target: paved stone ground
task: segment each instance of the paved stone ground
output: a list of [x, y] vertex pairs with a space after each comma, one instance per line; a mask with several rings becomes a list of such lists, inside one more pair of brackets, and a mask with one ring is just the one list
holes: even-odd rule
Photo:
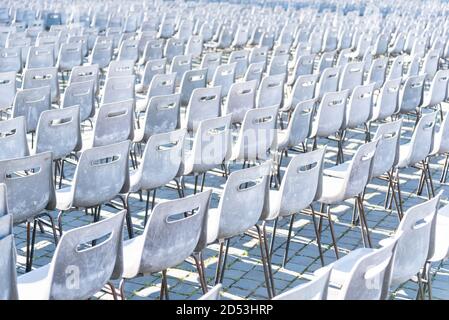
[[[321, 266], [312, 223], [310, 217], [298, 214], [294, 226], [294, 235], [291, 242], [288, 262], [285, 268], [280, 267], [283, 257], [288, 228], [288, 219], [280, 220], [272, 259], [276, 290], [279, 293], [309, 280], [313, 272]], [[223, 299], [267, 299], [267, 294], [264, 284], [264, 278], [257, 241], [247, 236], [232, 238], [224, 281]], [[365, 203], [367, 217], [374, 244], [393, 233], [398, 225], [396, 213], [382, 208], [387, 187], [385, 181], [375, 180], [368, 186]], [[352, 202], [348, 201], [331, 208], [335, 216], [335, 226], [339, 249], [342, 255], [362, 246], [360, 228], [351, 225]], [[168, 271], [170, 299], [197, 299], [201, 294], [196, 271], [192, 263], [188, 261]], [[127, 299], [158, 299], [161, 279], [159, 273], [130, 280], [126, 282], [125, 290]], [[401, 187], [403, 192], [404, 210], [425, 200], [426, 194], [420, 197], [414, 193], [418, 184], [419, 174], [417, 170], [410, 168], [401, 172]], [[48, 228], [45, 234], [37, 232], [37, 239], [34, 263], [35, 268], [51, 262], [55, 247]], [[434, 281], [434, 299], [449, 299], [449, 262], [441, 265], [433, 265]], [[209, 173], [204, 187], [213, 189], [211, 206], [216, 208], [226, 179], [217, 173]], [[63, 224], [65, 230], [90, 224], [93, 218], [83, 212], [74, 211], [64, 215]], [[139, 200], [138, 195], [133, 195], [130, 202], [135, 230], [139, 235], [142, 231], [145, 202]], [[208, 283], [212, 286], [217, 261], [218, 245], [214, 244], [209, 246], [205, 252], [205, 263]], [[18, 256], [18, 273], [24, 273], [26, 234], [24, 225], [15, 227]], [[351, 131], [345, 143], [345, 159], [349, 159], [356, 148], [363, 142], [364, 136], [361, 132]], [[417, 284], [409, 281], [393, 293], [392, 298], [399, 299], [415, 299]], [[328, 245], [332, 242], [326, 221], [323, 230], [322, 241], [325, 248], [325, 264], [335, 261], [334, 249]], [[448, 196], [449, 185], [438, 183], [444, 158], [432, 159], [432, 168], [436, 190], [443, 189]], [[336, 143], [325, 139], [319, 141], [319, 145], [327, 144], [329, 149], [326, 155], [326, 167], [332, 166], [335, 160]], [[177, 198], [177, 190], [165, 187], [158, 192], [156, 202]], [[406, 143], [410, 137], [413, 118], [406, 121], [401, 142]], [[186, 178], [187, 194], [193, 193], [193, 178]], [[114, 209], [103, 206], [101, 214], [103, 218], [114, 213]], [[111, 299], [112, 295], [100, 291], [94, 298]], [[67, 172], [67, 179], [63, 183], [70, 183], [74, 171], [71, 167]], [[290, 152], [283, 162], [283, 170], [295, 153]], [[86, 138], [92, 133], [91, 129], [86, 128], [82, 136]], [[239, 169], [242, 164], [232, 164], [231, 171]], [[51, 212], [56, 218], [57, 212]], [[268, 228], [271, 235], [271, 223]], [[319, 203], [314, 208], [319, 209]]]

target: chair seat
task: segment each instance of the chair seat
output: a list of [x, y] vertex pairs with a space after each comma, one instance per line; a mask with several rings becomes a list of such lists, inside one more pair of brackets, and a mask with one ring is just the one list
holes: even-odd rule
[[141, 235], [128, 240], [123, 242], [123, 278], [132, 278], [136, 276], [139, 272], [140, 260], [140, 256], [142, 253], [143, 248], [145, 239], [143, 235]]
[[73, 200], [73, 194], [72, 189], [69, 185], [69, 187], [66, 187], [59, 189], [56, 190], [56, 209], [59, 210], [68, 210], [71, 208]]
[[144, 128], [137, 128], [139, 129], [135, 129], [134, 132], [133, 142], [136, 143], [142, 142], [142, 141], [144, 137], [144, 132], [145, 134]]
[[438, 262], [445, 259], [449, 258], [449, 241], [447, 231], [445, 231], [449, 229], [449, 206], [447, 205], [438, 210], [436, 219], [435, 242], [435, 246], [432, 257], [428, 258], [430, 262]]
[[341, 201], [346, 200], [343, 199], [342, 190], [344, 182], [344, 179], [336, 177], [327, 176], [323, 176], [322, 188], [322, 192], [321, 197], [318, 201], [326, 204], [330, 204]]
[[212, 243], [216, 241], [218, 236], [220, 217], [220, 212], [217, 208], [213, 208], [208, 210], [207, 223], [207, 242], [208, 244]]
[[49, 296], [51, 281], [49, 277], [50, 264], [31, 271], [23, 275], [18, 277], [17, 281], [19, 297], [20, 300], [48, 300]]
[[328, 289], [328, 300], [337, 300], [341, 299], [340, 297], [341, 287], [344, 285], [348, 278], [352, 269], [359, 259], [368, 254], [372, 253], [376, 249], [364, 248], [360, 248], [355, 250], [351, 251], [351, 253], [336, 261], [333, 265], [330, 278], [330, 285]]
[[268, 204], [264, 206], [264, 220], [267, 221], [275, 219], [279, 216], [280, 213], [280, 209], [282, 192], [278, 190], [269, 190], [269, 195], [268, 193], [269, 199]]
[[288, 145], [289, 139], [288, 131], [286, 130], [277, 130], [278, 148], [278, 150], [283, 150], [289, 147]]
[[400, 168], [404, 168], [410, 165], [409, 162], [409, 151], [411, 146], [410, 143], [408, 143], [400, 146], [398, 166]]
[[145, 97], [144, 99], [136, 99], [136, 112], [144, 112], [146, 109], [148, 101]]
[[328, 176], [340, 178], [344, 179], [343, 178], [346, 176], [347, 172], [348, 169], [351, 163], [351, 161], [348, 161], [343, 163], [329, 168], [324, 170], [323, 173]]

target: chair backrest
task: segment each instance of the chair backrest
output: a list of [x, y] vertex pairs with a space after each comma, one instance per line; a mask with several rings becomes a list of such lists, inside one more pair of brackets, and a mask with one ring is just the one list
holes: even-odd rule
[[281, 55], [273, 56], [268, 67], [268, 75], [284, 75], [286, 79], [286, 77], [288, 72], [288, 68], [289, 56], [288, 54], [284, 55]]
[[82, 152], [74, 175], [72, 191], [73, 193], [73, 202], [70, 204], [75, 207], [88, 208], [97, 206], [114, 198], [117, 194], [127, 192], [129, 188], [128, 157], [130, 142], [127, 140], [118, 143], [87, 149]]
[[278, 295], [273, 298], [273, 300], [325, 300], [327, 296], [327, 289], [329, 284], [329, 280], [332, 269], [332, 265], [318, 269], [314, 274], [314, 278], [310, 281], [306, 283], [297, 286]]
[[207, 77], [207, 69], [198, 69], [194, 70], [189, 70], [185, 72], [182, 78], [180, 87], [181, 99], [181, 104], [184, 105], [188, 104], [191, 96], [194, 89], [198, 88], [202, 88], [206, 87], [207, 81], [206, 83]]
[[235, 151], [235, 155], [238, 159], [245, 160], [251, 160], [264, 159], [267, 157], [268, 151], [272, 148], [276, 138], [276, 122], [278, 109], [278, 105], [270, 107], [248, 110], [245, 115], [239, 134], [238, 138], [234, 146]]
[[286, 131], [286, 136], [289, 137], [285, 147], [289, 148], [297, 146], [305, 141], [309, 137], [311, 129], [312, 119], [317, 99], [306, 100], [298, 103], [295, 108], [293, 112]]
[[218, 117], [220, 112], [221, 98], [221, 86], [216, 87], [202, 88], [194, 89], [191, 96], [186, 112], [186, 128], [190, 131], [196, 131], [200, 122], [201, 121], [207, 119]]
[[139, 40], [137, 39], [127, 39], [122, 42], [119, 49], [118, 56], [118, 60], [130, 60], [134, 62], [138, 61], [139, 55], [138, 48]]
[[77, 42], [72, 42], [70, 43], [66, 43], [61, 45], [59, 52], [57, 63], [59, 70], [66, 71], [71, 69], [76, 66], [80, 66], [82, 63], [83, 52], [82, 51], [82, 44]]
[[334, 67], [330, 68], [325, 68], [321, 74], [319, 81], [316, 87], [316, 92], [315, 96], [319, 98], [319, 99], [323, 98], [324, 94], [328, 92], [336, 92], [338, 89], [339, 77], [341, 68], [339, 67]]
[[391, 288], [396, 287], [416, 275], [423, 267], [428, 257], [431, 240], [431, 232], [435, 226], [435, 218], [439, 203], [440, 195], [437, 196], [423, 203], [414, 206], [407, 210], [395, 233], [402, 233], [401, 237], [398, 242], [394, 262], [392, 274], [392, 281]]
[[[322, 184], [322, 173], [326, 148], [322, 148], [293, 157], [289, 164], [283, 177], [279, 191], [280, 192], [279, 203], [271, 203], [271, 199], [266, 199], [265, 208], [268, 209], [266, 200], [270, 201], [269, 205], [270, 210], [264, 210], [260, 220], [276, 218], [267, 216], [270, 213], [276, 213], [280, 216], [288, 216], [296, 213], [310, 206], [316, 197], [318, 191]], [[302, 184], [307, 180], [307, 185]], [[277, 210], [272, 210], [274, 205]], [[298, 187], [302, 185], [304, 187]]]
[[197, 299], [199, 300], [219, 300], [220, 296], [220, 294], [222, 287], [222, 283], [221, 285], [220, 283], [209, 289], [207, 293], [206, 293]]
[[449, 75], [449, 70], [438, 70], [432, 80], [431, 85], [429, 90], [430, 98], [427, 102], [429, 106], [434, 106], [442, 102], [446, 99], [448, 87]]
[[416, 76], [419, 74], [419, 70], [421, 62], [421, 59], [419, 55], [415, 55], [411, 57], [411, 61], [408, 63], [407, 70], [406, 74], [404, 75], [405, 77]]
[[14, 118], [22, 116], [26, 118], [26, 125], [25, 125], [27, 132], [33, 132], [36, 130], [38, 121], [41, 113], [46, 110], [49, 110], [51, 107], [51, 91], [49, 86], [45, 87], [19, 90], [16, 95], [13, 105], [12, 115]]
[[[0, 238], [0, 272], [2, 275], [2, 280], [0, 283], [0, 300], [14, 300], [18, 299], [17, 281], [16, 266], [16, 251], [14, 241], [14, 235], [11, 233]], [[3, 217], [0, 217], [0, 225], [6, 222], [11, 225], [10, 216]], [[8, 222], [5, 218], [8, 217]]]
[[425, 78], [424, 74], [419, 76], [411, 76], [406, 79], [404, 86], [400, 92], [399, 107], [398, 113], [402, 113], [415, 112], [417, 108], [421, 105], [423, 95], [424, 87], [424, 82]]
[[0, 73], [0, 111], [8, 108], [12, 106], [16, 92], [16, 72], [12, 71], [8, 72], [4, 72]]
[[370, 67], [367, 78], [367, 82], [370, 83], [374, 83], [374, 88], [376, 89], [380, 89], [383, 85], [386, 77], [386, 73], [388, 61], [388, 57], [380, 57], [373, 60]]
[[67, 156], [72, 152], [80, 150], [82, 145], [80, 126], [80, 110], [78, 106], [74, 106], [69, 108], [48, 110], [41, 113], [36, 132], [36, 136], [35, 153], [39, 153], [51, 151], [53, 160], [58, 160]]
[[356, 86], [353, 90], [346, 109], [346, 113], [345, 124], [346, 128], [354, 128], [367, 122], [372, 116], [373, 107], [373, 103], [374, 83], [364, 85], [360, 85]]
[[23, 116], [19, 116], [17, 117], [2, 121], [0, 121], [0, 160], [3, 160], [23, 157], [28, 156], [29, 152], [27, 141], [26, 132], [26, 118]]
[[103, 94], [101, 102], [102, 104], [109, 103], [118, 102], [128, 100], [135, 100], [135, 75], [130, 76], [118, 77], [111, 77], [106, 80], [105, 85], [103, 89]]
[[67, 86], [64, 93], [62, 104], [62, 108], [66, 108], [75, 106], [79, 106], [79, 117], [81, 122], [82, 122], [95, 115], [95, 81], [93, 80], [82, 82], [74, 82]]
[[[94, 92], [96, 93], [98, 92], [99, 84], [99, 66], [95, 64], [91, 65], [89, 65], [77, 66], [73, 68], [70, 74], [69, 82], [69, 86], [73, 83], [80, 82], [93, 81], [94, 83]], [[65, 93], [65, 95], [67, 91], [67, 87]]]
[[49, 67], [51, 68], [46, 68], [26, 69], [24, 73], [23, 79], [22, 88], [25, 89], [39, 88], [49, 86], [51, 95], [51, 102], [55, 103], [59, 101], [59, 88], [57, 72], [57, 68]]
[[40, 45], [35, 47], [31, 47], [29, 51], [28, 50], [28, 55], [26, 63], [26, 69], [37, 68], [46, 68], [54, 66], [55, 59], [54, 57], [55, 53], [55, 49], [54, 45]]
[[400, 138], [402, 123], [402, 119], [396, 121], [382, 124], [380, 124], [376, 132], [373, 140], [379, 140], [376, 150], [372, 165], [372, 177], [378, 177], [384, 174], [392, 168], [396, 166], [399, 160], [399, 154]]
[[164, 51], [164, 55], [170, 63], [174, 58], [176, 56], [183, 55], [184, 53], [184, 41], [179, 39], [171, 38], [166, 43], [166, 45]]
[[313, 70], [314, 61], [315, 55], [313, 54], [309, 54], [311, 55], [302, 55], [297, 58], [294, 68], [293, 73], [288, 83], [293, 84], [296, 80], [298, 76], [312, 74]]
[[95, 124], [92, 146], [96, 147], [133, 139], [134, 133], [134, 123], [133, 100], [127, 100], [118, 102], [102, 104], [98, 111]]
[[113, 50], [113, 43], [112, 39], [104, 39], [103, 41], [99, 41], [99, 37], [97, 39], [92, 50], [92, 52], [90, 58], [90, 63], [93, 65], [98, 65], [99, 68], [106, 68], [109, 64], [111, 62]]
[[265, 65], [267, 61], [268, 52], [268, 48], [266, 47], [254, 47], [253, 49], [252, 47], [249, 57], [249, 64], [259, 63], [263, 62], [264, 64]]
[[432, 112], [423, 115], [416, 126], [410, 141], [410, 147], [408, 148], [407, 161], [407, 165], [412, 165], [424, 160], [429, 154], [432, 151], [433, 145], [436, 116], [436, 112]]
[[187, 54], [191, 54], [193, 58], [200, 57], [202, 53], [203, 49], [203, 40], [201, 36], [193, 35], [191, 36], [190, 36], [186, 44], [185, 53]]
[[171, 73], [167, 74], [158, 74], [154, 75], [150, 83], [147, 94], [147, 99], [157, 96], [164, 95], [170, 95], [175, 93], [176, 83], [176, 73]]
[[0, 161], [0, 183], [4, 183], [7, 188], [7, 199], [8, 211], [13, 217], [14, 225], [31, 218], [33, 218], [39, 214], [45, 209], [53, 209], [55, 204], [55, 197], [53, 181], [52, 158], [51, 151], [31, 156]]
[[164, 44], [164, 40], [162, 39], [152, 39], [154, 40], [149, 40], [145, 45], [145, 46], [141, 62], [144, 63], [151, 60], [161, 59], [163, 58]]
[[111, 61], [108, 67], [107, 74], [107, 78], [116, 77], [121, 77], [132, 76], [134, 73], [134, 61], [132, 60], [127, 60], [123, 59], [121, 60], [115, 60]]
[[182, 159], [182, 153], [184, 145], [184, 141], [186, 133], [185, 128], [171, 132], [154, 134], [147, 140], [141, 163], [137, 170], [138, 174], [138, 188], [144, 190], [149, 190], [163, 186], [173, 180], [178, 172]]
[[386, 80], [380, 91], [379, 95], [376, 102], [376, 107], [374, 113], [374, 120], [383, 120], [393, 115], [398, 108], [398, 104], [400, 88], [401, 84], [401, 78], [395, 78], [397, 79]]
[[357, 149], [357, 150], [352, 159], [349, 167], [344, 178], [344, 198], [347, 199], [358, 195], [363, 192], [363, 191], [366, 186], [371, 175], [372, 160], [373, 160], [377, 148], [378, 140], [374, 140], [370, 142], [362, 145]]
[[404, 57], [405, 56], [401, 55], [393, 59], [393, 61], [390, 67], [390, 68], [387, 79], [390, 80], [401, 78], [402, 78], [403, 73]]
[[232, 84], [228, 94], [224, 110], [224, 114], [232, 114], [231, 123], [240, 123], [242, 122], [246, 112], [247, 111], [255, 107], [255, 102], [257, 86], [257, 80], [253, 80], [249, 81], [239, 82]]
[[223, 191], [219, 204], [218, 209], [220, 216], [219, 220], [218, 239], [224, 239], [232, 237], [242, 233], [255, 225], [258, 221], [262, 213], [267, 189], [268, 180], [272, 164], [271, 160], [257, 166], [232, 172], [229, 176]]
[[81, 49], [82, 57], [84, 57], [87, 55], [88, 51], [88, 36], [86, 35], [80, 35], [76, 36], [72, 35], [67, 39], [67, 43], [78, 43], [81, 45]]
[[449, 229], [449, 206], [445, 205], [444, 207], [438, 209], [435, 219], [435, 227], [431, 234], [431, 241], [429, 249], [428, 257], [428, 261], [433, 262], [440, 262], [448, 259], [449, 255], [449, 240], [447, 236], [447, 232]]
[[236, 62], [229, 64], [223, 64], [218, 66], [215, 71], [212, 81], [212, 86], [221, 86], [221, 95], [222, 97], [227, 96], [231, 86], [234, 82], [235, 78]]
[[196, 132], [192, 148], [192, 163], [186, 163], [185, 166], [193, 166], [191, 167], [185, 168], [185, 172], [203, 173], [216, 167], [223, 163], [226, 158], [230, 156], [231, 146], [231, 115], [227, 115], [222, 117], [207, 119], [200, 122]]
[[186, 72], [192, 68], [192, 59], [191, 55], [176, 55], [173, 59], [171, 63], [170, 69], [170, 73], [176, 73], [176, 85], [179, 85], [185, 72]]
[[236, 51], [232, 51], [229, 57], [228, 64], [236, 63], [235, 74], [235, 78], [239, 78], [244, 76], [248, 66], [249, 51], [247, 50], [240, 50]]
[[257, 81], [257, 87], [261, 81], [263, 72], [265, 68], [265, 62], [263, 61], [261, 62], [255, 62], [250, 64], [247, 69], [244, 77], [244, 81], [248, 81], [255, 80]]
[[140, 256], [140, 263], [136, 264], [136, 268], [123, 276], [127, 277], [131, 277], [141, 273], [147, 274], [161, 271], [171, 267], [174, 267], [181, 263], [192, 254], [199, 241], [201, 233], [207, 222], [207, 214], [211, 190], [210, 190], [179, 199], [158, 203], [153, 210], [148, 220], [143, 234], [144, 240], [138, 250], [138, 256]]
[[428, 80], [432, 79], [437, 71], [438, 69], [440, 54], [440, 50], [438, 49], [432, 49], [427, 52], [427, 53], [424, 59], [422, 68], [421, 73], [425, 75]]
[[312, 130], [311, 136], [326, 137], [338, 131], [342, 127], [345, 116], [346, 108], [346, 101], [349, 93], [349, 89], [343, 91], [337, 92], [329, 92], [325, 93], [318, 108], [316, 117], [314, 121], [313, 132]]
[[[387, 299], [389, 294], [389, 289], [394, 258], [398, 242], [401, 238], [396, 235], [386, 246], [372, 251], [359, 257], [357, 250], [349, 253], [347, 259], [351, 259], [350, 255], [355, 255], [354, 259], [357, 259], [348, 273], [347, 278], [340, 290], [338, 298], [342, 300], [372, 300]], [[338, 262], [334, 264], [333, 272], [338, 272]], [[332, 273], [331, 280], [332, 282]]]
[[200, 68], [203, 69], [207, 68], [207, 82], [213, 81], [212, 80], [212, 79], [218, 66], [221, 64], [221, 56], [222, 56], [221, 52], [209, 52], [204, 54], [201, 63]]
[[362, 84], [363, 78], [364, 66], [363, 62], [350, 62], [344, 66], [340, 79], [339, 85], [339, 89], [342, 90], [348, 89], [351, 91], [357, 86]]
[[319, 74], [312, 74], [310, 75], [304, 75], [297, 77], [297, 78], [294, 84], [291, 92], [287, 100], [284, 104], [283, 110], [294, 109], [298, 103], [307, 100], [313, 99], [315, 95], [315, 89], [318, 79]]
[[159, 59], [149, 60], [146, 62], [141, 82], [142, 88], [141, 92], [146, 92], [154, 76], [158, 74], [165, 74], [166, 68], [166, 58], [162, 58], [164, 59]]
[[330, 52], [324, 52], [321, 56], [318, 63], [318, 67], [316, 71], [318, 74], [321, 74], [325, 69], [333, 67], [335, 59], [336, 53], [336, 51], [332, 51]]
[[21, 49], [18, 47], [11, 47], [9, 48], [0, 48], [0, 72], [19, 72], [23, 69], [22, 68]]
[[[98, 222], [67, 231], [62, 236], [55, 251], [54, 256], [50, 264], [49, 273], [51, 284], [49, 288], [42, 287], [42, 290], [49, 290], [48, 295], [49, 299], [63, 300], [82, 299], [86, 299], [91, 297], [100, 290], [111, 279], [117, 279], [121, 277], [123, 266], [123, 260], [122, 245], [123, 237], [122, 233], [123, 227], [123, 223], [126, 210], [122, 210], [111, 217]], [[76, 284], [70, 286], [70, 278], [75, 274], [77, 275]], [[99, 240], [94, 247], [88, 244], [91, 240]]]
[[270, 107], [275, 105], [279, 106], [282, 104], [284, 93], [284, 86], [285, 78], [283, 74], [280, 75], [266, 76], [262, 79], [257, 95], [256, 100], [256, 107], [259, 108]]

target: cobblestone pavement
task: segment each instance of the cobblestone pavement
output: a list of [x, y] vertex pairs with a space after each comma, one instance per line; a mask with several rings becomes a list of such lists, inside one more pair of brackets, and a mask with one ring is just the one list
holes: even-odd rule
[[[279, 222], [276, 239], [274, 243], [272, 260], [276, 292], [280, 293], [309, 280], [315, 270], [321, 267], [312, 221], [309, 216], [298, 214], [295, 220], [288, 261], [285, 268], [280, 267], [284, 252], [289, 220], [285, 218]], [[264, 286], [264, 277], [257, 240], [244, 235], [231, 240], [226, 272], [224, 277], [222, 299], [267, 299], [267, 292]], [[374, 246], [382, 239], [392, 234], [398, 225], [398, 219], [395, 211], [385, 210], [383, 205], [387, 188], [386, 182], [376, 179], [368, 185], [365, 201], [366, 212]], [[168, 270], [168, 280], [170, 299], [197, 299], [201, 294], [197, 273], [192, 261], [187, 261], [175, 268]], [[331, 208], [335, 218], [335, 227], [339, 249], [342, 255], [362, 246], [360, 227], [351, 225], [353, 202], [348, 201]], [[153, 274], [126, 281], [125, 290], [127, 299], [159, 299], [161, 274]], [[417, 169], [409, 168], [401, 172], [401, 187], [403, 194], [404, 210], [427, 199], [426, 191], [421, 197], [415, 194], [420, 175]], [[34, 268], [44, 265], [51, 261], [55, 248], [49, 228], [45, 228], [45, 234], [37, 232]], [[449, 299], [449, 261], [440, 265], [433, 265], [433, 299]], [[130, 203], [134, 227], [137, 234], [142, 233], [145, 202], [139, 200], [138, 194], [132, 194]], [[207, 175], [205, 188], [213, 188], [211, 207], [216, 207], [226, 180], [221, 174], [212, 172]], [[209, 285], [213, 285], [215, 270], [218, 258], [218, 244], [208, 246], [204, 253], [207, 279]], [[93, 217], [82, 211], [74, 211], [64, 215], [63, 224], [64, 230], [82, 226], [92, 222]], [[24, 272], [26, 236], [24, 225], [15, 227], [19, 274]], [[436, 190], [445, 190], [442, 203], [447, 204], [446, 198], [449, 194], [449, 184], [440, 184], [439, 179], [444, 159], [441, 157], [432, 159], [431, 166]], [[346, 160], [350, 159], [351, 155], [364, 140], [364, 134], [360, 131], [350, 131], [344, 144]], [[418, 284], [410, 281], [394, 291], [392, 299], [415, 299]], [[335, 261], [328, 224], [324, 222], [322, 240], [324, 247], [325, 265]], [[337, 149], [334, 141], [320, 139], [319, 146], [328, 145], [325, 168], [334, 164]], [[166, 187], [157, 192], [156, 203], [177, 198], [177, 190]], [[400, 143], [408, 142], [415, 119], [406, 119]], [[103, 206], [101, 214], [102, 218], [112, 215], [115, 209]], [[186, 177], [187, 194], [191, 194], [193, 189], [193, 178]], [[69, 183], [73, 175], [73, 167], [67, 167], [65, 183]], [[94, 297], [101, 299], [112, 299], [112, 295], [104, 292], [100, 292]], [[295, 152], [289, 152], [289, 156], [283, 159], [282, 167], [283, 171]], [[83, 140], [88, 138], [92, 131], [89, 126], [83, 130]], [[231, 164], [231, 171], [241, 169], [241, 164]], [[270, 223], [267, 229], [270, 238], [272, 227]], [[372, 134], [377, 130], [375, 126], [371, 130]], [[56, 218], [57, 212], [50, 213]], [[318, 202], [314, 209], [319, 210]]]

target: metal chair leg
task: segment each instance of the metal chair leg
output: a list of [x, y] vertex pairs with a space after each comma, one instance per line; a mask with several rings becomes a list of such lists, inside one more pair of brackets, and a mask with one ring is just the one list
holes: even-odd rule
[[363, 237], [366, 238], [366, 242], [370, 248], [372, 248], [372, 244], [370, 236], [369, 230], [363, 204], [363, 200], [362, 200], [361, 196], [358, 196], [359, 213], [360, 217], [361, 224], [361, 228], [364, 230], [363, 233], [364, 234]]
[[126, 300], [124, 286], [125, 288], [125, 280], [126, 279], [122, 278], [119, 285], [119, 289], [121, 298], [121, 300]]
[[223, 260], [223, 264], [221, 269], [220, 278], [220, 283], [222, 283], [224, 278], [225, 268], [226, 270], [226, 265], [228, 254], [230, 243], [230, 239], [226, 239], [225, 243], [226, 245]]
[[124, 202], [126, 211], [126, 222], [128, 233], [129, 239], [133, 238], [134, 236], [134, 234], [132, 222], [131, 212], [129, 204], [129, 198], [130, 194], [129, 193], [125, 195], [125, 198], [123, 202]]
[[60, 237], [62, 236], [62, 218], [64, 211], [62, 210], [60, 211], [59, 212], [57, 217], [58, 229]]
[[33, 224], [32, 236], [31, 233], [31, 222], [28, 221], [26, 227], [27, 231], [27, 235], [26, 244], [27, 242], [26, 251], [26, 272], [27, 272], [31, 271], [32, 267], [34, 252], [35, 240], [37, 223], [37, 219], [34, 219]]
[[291, 216], [289, 228], [288, 234], [284, 256], [283, 260], [282, 267], [286, 267], [285, 266], [287, 262], [289, 247], [291, 239], [291, 237], [293, 226], [294, 221], [295, 217], [295, 214], [292, 214]]
[[117, 292], [116, 291], [115, 286], [112, 284], [113, 283], [109, 281], [107, 284], [110, 288], [111, 292], [112, 295], [114, 300], [118, 300]]
[[312, 212], [312, 219], [316, 236], [317, 243], [320, 257], [320, 260], [323, 267], [324, 265], [324, 259], [322, 249], [321, 240], [321, 236], [320, 231], [317, 224], [316, 219], [316, 215], [314, 209], [312, 205], [310, 205], [310, 208]]
[[220, 283], [221, 268], [222, 266], [223, 254], [224, 240], [219, 240], [219, 253], [217, 265], [216, 269], [215, 280], [215, 284], [216, 286], [219, 282]]
[[445, 183], [449, 165], [449, 153], [447, 154], [446, 155], [445, 162], [443, 167], [442, 174], [440, 179], [440, 183]]
[[264, 241], [265, 250], [267, 259], [267, 263], [269, 278], [271, 286], [272, 294], [272, 296], [276, 296], [276, 294], [274, 280], [272, 268], [271, 258], [268, 253], [268, 246], [267, 241], [268, 237], [267, 236], [266, 225], [264, 222], [262, 225], [262, 229]]
[[206, 178], [206, 172], [204, 172], [202, 176], [201, 185], [200, 191], [203, 192], [204, 187]]
[[274, 244], [276, 235], [278, 220], [278, 218], [276, 218], [274, 222], [273, 227], [272, 235], [269, 248], [269, 255], [271, 259], [273, 252], [274, 248]]
[[200, 260], [199, 253], [193, 253], [192, 256], [195, 262], [199, 278], [199, 280], [202, 290], [203, 294], [208, 292], [207, 283], [203, 280], [205, 280], [204, 270], [202, 270], [202, 266]]
[[168, 292], [168, 288], [167, 279], [166, 270], [163, 270], [162, 273], [162, 277], [160, 295], [160, 300], [169, 300]]
[[327, 205], [327, 213], [331, 235], [335, 253], [337, 259], [339, 259], [339, 256], [337, 244], [335, 233], [333, 223], [329, 205]]
[[272, 292], [271, 285], [268, 272], [267, 263], [267, 258], [265, 254], [266, 253], [264, 248], [263, 237], [260, 227], [261, 226], [256, 225], [256, 227], [258, 234], [259, 240], [259, 244], [261, 255], [262, 263], [264, 271], [264, 274], [267, 292], [268, 294], [268, 298], [271, 299], [272, 297]]

